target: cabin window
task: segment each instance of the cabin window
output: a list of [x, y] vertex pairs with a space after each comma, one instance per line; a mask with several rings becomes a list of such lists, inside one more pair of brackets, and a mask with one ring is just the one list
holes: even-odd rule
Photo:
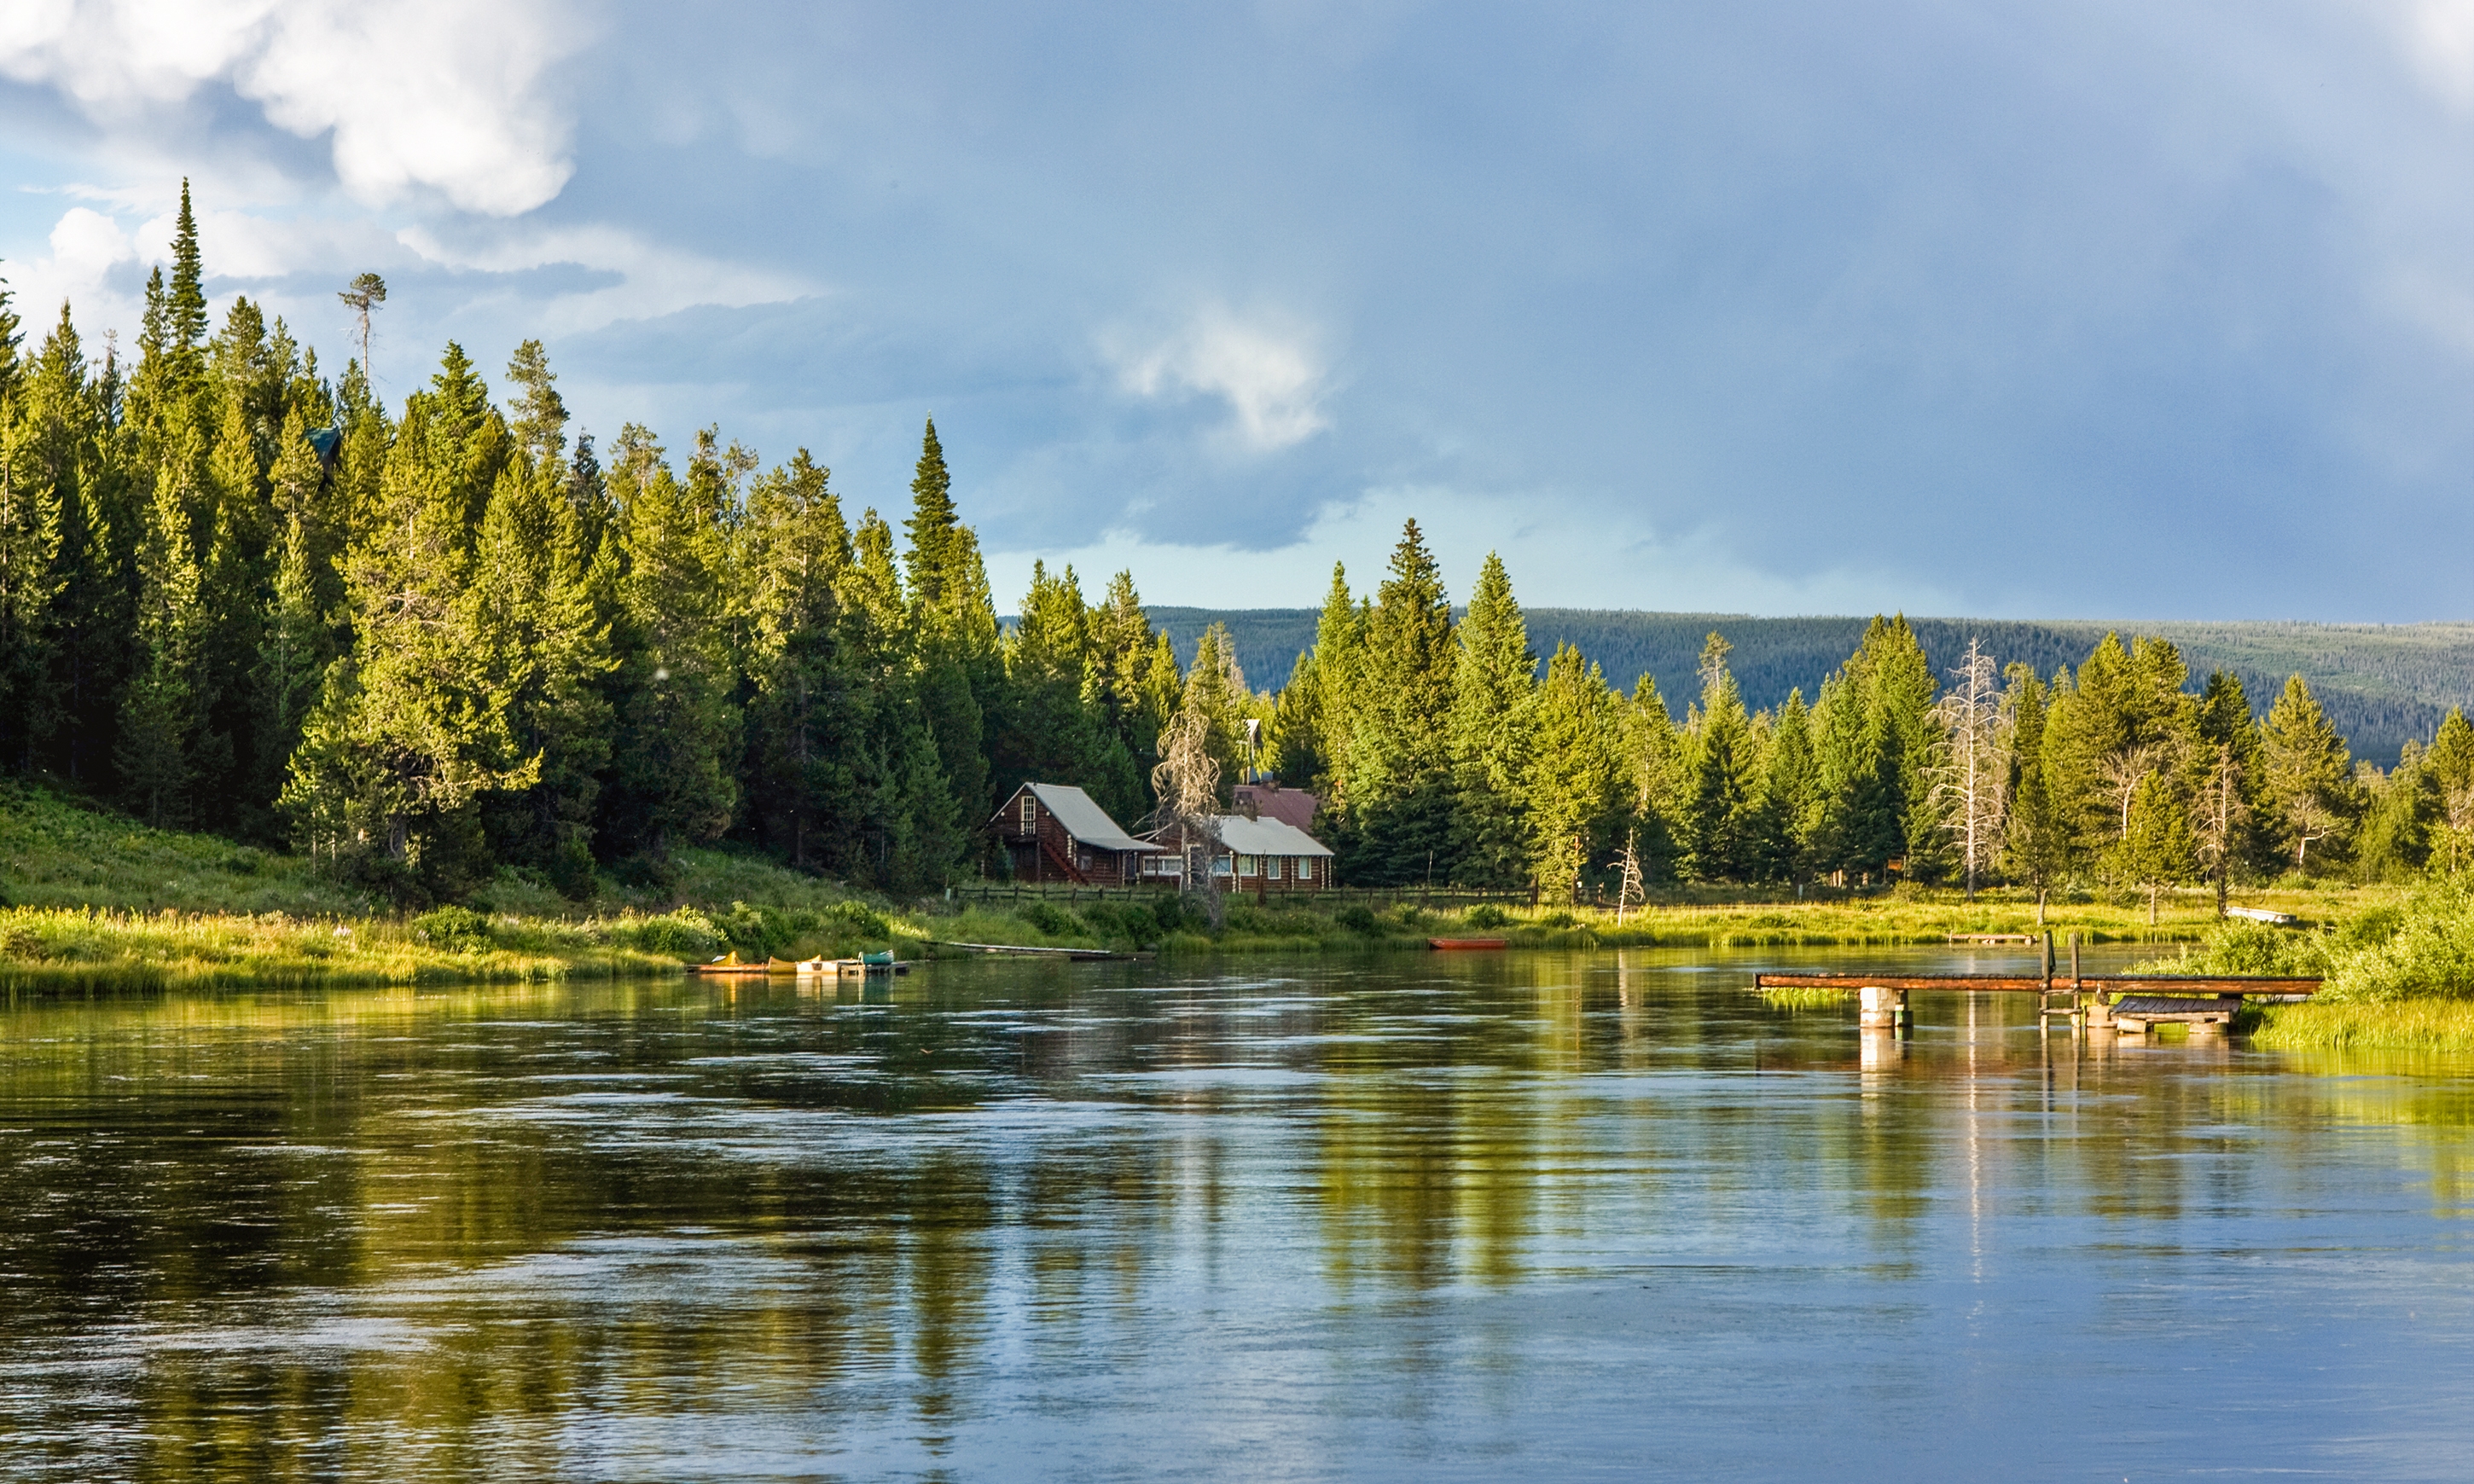
[[1238, 874], [1245, 877], [1252, 877], [1258, 874], [1258, 858], [1250, 854], [1242, 854], [1237, 857], [1238, 865]]
[[1212, 865], [1212, 871], [1215, 875], [1224, 876], [1233, 874], [1233, 858], [1228, 855], [1221, 855], [1214, 858]]
[[1078, 869], [1086, 872], [1090, 870], [1092, 865], [1092, 857], [1089, 851], [1079, 851], [1077, 857]]
[[1315, 878], [1314, 862], [1311, 857], [1301, 857], [1297, 861], [1296, 879], [1301, 882], [1311, 881]]
[[1265, 875], [1267, 879], [1277, 880], [1281, 878], [1281, 858], [1274, 856], [1265, 858]]
[[1020, 799], [1020, 830], [1025, 833], [1031, 833], [1035, 831], [1036, 820], [1036, 802], [1034, 797], [1027, 790]]

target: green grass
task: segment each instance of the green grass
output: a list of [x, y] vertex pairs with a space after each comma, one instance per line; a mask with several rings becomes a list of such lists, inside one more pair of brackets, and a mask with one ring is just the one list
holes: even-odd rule
[[1861, 992], [1856, 990], [1810, 987], [1775, 987], [1758, 989], [1755, 992], [1762, 1000], [1774, 1007], [1791, 1009], [1813, 1009], [1837, 1008]]
[[2317, 1001], [2265, 1007], [2251, 1040], [2255, 1046], [2285, 1050], [2341, 1050], [2474, 1051], [2474, 1000], [2423, 997], [2389, 1001]]
[[[2032, 931], [2034, 903], [2015, 893], [1899, 892], [1854, 899], [1798, 901], [1774, 890], [1733, 898], [1722, 888], [1663, 888], [1658, 904], [1618, 916], [1603, 908], [1483, 906], [1451, 911], [1344, 898], [1226, 899], [1222, 925], [1173, 898], [897, 904], [733, 849], [681, 850], [662, 883], [631, 885], [604, 874], [589, 901], [567, 899], [535, 875], [505, 871], [459, 906], [407, 920], [295, 857], [202, 835], [154, 829], [36, 787], [0, 790], [0, 983], [61, 986], [135, 978], [166, 984], [265, 982], [381, 985], [514, 982], [567, 976], [667, 971], [733, 949], [749, 958], [832, 956], [890, 947], [909, 959], [949, 952], [932, 942], [1142, 949], [1173, 954], [1422, 950], [1427, 937], [1490, 935], [1527, 948], [1870, 946], [1941, 945], [1951, 933]], [[2143, 900], [2080, 897], [2052, 905], [2048, 926], [2094, 942], [2195, 942], [2214, 925], [2212, 903], [2197, 892], [2172, 900], [2152, 927]], [[2314, 917], [2374, 920], [2404, 898], [2392, 889], [2258, 893], [2247, 899]]]

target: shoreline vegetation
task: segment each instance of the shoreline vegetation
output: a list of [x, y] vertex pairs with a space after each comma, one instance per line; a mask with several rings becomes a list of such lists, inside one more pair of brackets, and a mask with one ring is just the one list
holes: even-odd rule
[[[1953, 934], [2036, 932], [2036, 910], [2026, 893], [1900, 890], [1836, 900], [1727, 899], [1710, 889], [1681, 889], [1617, 919], [1612, 908], [1493, 905], [1441, 909], [1355, 898], [1262, 903], [1231, 896], [1221, 928], [1170, 897], [898, 904], [778, 866], [752, 852], [682, 850], [676, 879], [658, 889], [604, 876], [593, 900], [579, 904], [520, 873], [503, 873], [463, 905], [398, 915], [375, 896], [352, 892], [304, 861], [206, 835], [152, 828], [38, 788], [0, 792], [0, 993], [70, 993], [100, 989], [443, 988], [674, 975], [721, 952], [789, 957], [890, 949], [911, 960], [958, 954], [937, 942], [1138, 950], [1172, 955], [1328, 953], [1422, 949], [1428, 937], [1500, 936], [1515, 949], [1944, 946]], [[2170, 896], [2152, 927], [2143, 895], [2053, 899], [2046, 917], [2059, 945], [2075, 930], [2088, 945], [2144, 943], [2172, 948], [2136, 967], [2161, 971], [2322, 975], [2329, 986], [2313, 1003], [2253, 1008], [2238, 1026], [2262, 1049], [2326, 1051], [2474, 1051], [2474, 892], [2442, 877], [2418, 888], [2331, 886], [2246, 892], [2241, 901], [2297, 916], [2299, 927], [2218, 922], [2207, 891]], [[1806, 993], [1793, 1007], [1836, 1003], [1834, 992]]]
[[[1222, 927], [1169, 897], [978, 903], [931, 898], [904, 906], [781, 867], [752, 852], [681, 850], [676, 879], [659, 888], [604, 876], [591, 901], [578, 903], [521, 873], [503, 873], [459, 905], [399, 916], [375, 896], [352, 891], [304, 861], [202, 834], [155, 829], [48, 791], [21, 787], [0, 799], [0, 988], [68, 991], [132, 982], [167, 989], [251, 985], [424, 987], [667, 974], [724, 952], [788, 957], [890, 948], [910, 959], [943, 955], [935, 941], [1194, 954], [1332, 952], [1422, 948], [1429, 937], [1497, 935], [1520, 949], [1944, 945], [1952, 934], [2035, 931], [2036, 908], [2025, 893], [1901, 890], [1839, 900], [1725, 900], [1714, 891], [1682, 891], [1623, 916], [1604, 908], [1485, 904], [1446, 910], [1353, 898], [1262, 903], [1231, 896]], [[2055, 900], [2047, 916], [2058, 942], [2195, 944], [2213, 927], [2213, 899], [2195, 891], [2173, 898], [2151, 928], [2145, 897]], [[2375, 887], [2264, 892], [2256, 901], [2318, 922], [2359, 917], [2403, 900], [2396, 889]]]

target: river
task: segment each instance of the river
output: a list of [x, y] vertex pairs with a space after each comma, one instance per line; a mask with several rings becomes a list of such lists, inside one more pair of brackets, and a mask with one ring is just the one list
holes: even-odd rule
[[2293, 1056], [2210, 1041], [2098, 1043], [2038, 1035], [2030, 998], [1917, 994], [1911, 1039], [1860, 1038], [1852, 1008], [1773, 1009], [1744, 993], [1755, 965], [2004, 969], [1994, 956], [1839, 951], [1450, 955], [1112, 964], [945, 963], [870, 989], [668, 982], [474, 991], [0, 998], [0, 1479], [1155, 1479], [2465, 1477], [2474, 1472], [2474, 1061]]

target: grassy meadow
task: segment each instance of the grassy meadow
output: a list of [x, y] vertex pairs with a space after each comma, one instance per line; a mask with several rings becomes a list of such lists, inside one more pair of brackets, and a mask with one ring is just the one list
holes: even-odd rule
[[[1942, 945], [1953, 934], [2035, 932], [2035, 905], [2017, 893], [1893, 892], [1851, 898], [1734, 900], [1709, 889], [1672, 889], [1646, 909], [1480, 905], [1447, 910], [1358, 898], [1225, 901], [1223, 922], [1171, 898], [890, 902], [727, 850], [680, 851], [673, 879], [655, 887], [601, 878], [591, 900], [572, 900], [521, 873], [503, 873], [462, 905], [404, 916], [322, 874], [303, 859], [203, 835], [155, 829], [36, 788], [0, 793], [0, 985], [61, 989], [135, 980], [170, 987], [241, 984], [440, 985], [667, 973], [724, 952], [789, 957], [891, 948], [908, 958], [935, 956], [957, 942], [1196, 954], [1421, 949], [1427, 937], [1485, 935], [1528, 948], [1880, 946]], [[2044, 922], [2059, 939], [2175, 945], [2175, 969], [2330, 974], [2327, 1003], [2273, 1011], [2263, 1018], [2262, 1043], [2371, 1044], [2361, 1038], [2387, 1034], [2438, 1045], [2450, 1014], [2414, 1020], [2335, 1006], [2388, 997], [2474, 995], [2474, 919], [2448, 891], [2323, 886], [2248, 892], [2240, 899], [2302, 917], [2301, 929], [2217, 924], [2210, 898], [2195, 891], [2169, 898], [2151, 926], [2144, 898], [2076, 895], [2050, 904]]]

